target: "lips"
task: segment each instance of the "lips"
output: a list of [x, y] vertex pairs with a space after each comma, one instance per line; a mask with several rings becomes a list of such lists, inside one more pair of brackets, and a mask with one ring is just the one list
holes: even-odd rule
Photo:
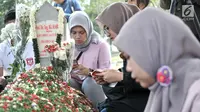
[[80, 40], [76, 40], [76, 43], [81, 44], [83, 42]]

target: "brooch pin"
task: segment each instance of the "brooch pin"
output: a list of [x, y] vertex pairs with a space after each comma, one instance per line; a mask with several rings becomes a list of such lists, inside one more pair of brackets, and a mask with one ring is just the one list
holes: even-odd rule
[[157, 76], [157, 80], [160, 84], [161, 86], [165, 86], [165, 87], [170, 85], [172, 81], [173, 77], [173, 73], [170, 67], [166, 66], [162, 66], [162, 67], [158, 69]]

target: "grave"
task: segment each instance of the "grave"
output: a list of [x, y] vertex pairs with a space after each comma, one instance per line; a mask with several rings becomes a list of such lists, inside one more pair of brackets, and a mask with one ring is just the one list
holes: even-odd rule
[[[50, 60], [49, 55], [44, 49], [47, 44], [51, 44], [55, 42], [56, 42], [58, 36], [59, 24], [59, 11], [49, 3], [46, 1], [38, 10], [35, 15], [35, 19], [36, 21], [35, 25], [36, 33], [37, 42], [39, 53], [40, 66], [43, 67], [49, 66], [51, 64]], [[64, 32], [61, 37], [61, 39], [62, 41], [67, 39], [66, 32], [66, 20], [63, 16], [64, 20], [62, 24], [64, 24]]]

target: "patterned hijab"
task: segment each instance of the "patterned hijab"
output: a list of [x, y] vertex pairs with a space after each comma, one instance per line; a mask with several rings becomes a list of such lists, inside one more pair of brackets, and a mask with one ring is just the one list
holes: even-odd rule
[[[200, 44], [191, 31], [177, 16], [171, 15], [164, 11], [154, 8], [147, 8], [142, 11], [136, 14], [125, 23], [117, 37], [114, 43], [119, 49], [125, 52], [146, 72], [156, 80], [156, 83], [149, 87], [151, 91], [148, 102], [146, 107], [145, 112], [181, 112], [184, 103], [188, 92], [188, 90], [193, 83], [200, 78]], [[172, 71], [169, 85], [165, 86], [163, 84], [158, 78], [158, 70], [164, 66], [168, 66]]]

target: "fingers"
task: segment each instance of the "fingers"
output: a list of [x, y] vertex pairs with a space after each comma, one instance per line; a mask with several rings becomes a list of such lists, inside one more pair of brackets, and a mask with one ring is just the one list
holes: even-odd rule
[[107, 82], [109, 82], [107, 79], [107, 77], [103, 77], [103, 80]]
[[97, 83], [101, 85], [104, 84], [108, 83], [107, 82], [103, 80], [96, 80]]
[[110, 83], [111, 82], [111, 78], [109, 76], [105, 75], [103, 78], [103, 80]]
[[106, 75], [106, 70], [105, 70], [101, 72], [96, 71], [95, 73], [94, 71], [92, 75], [96, 82], [101, 85], [107, 83], [105, 79]]
[[99, 76], [104, 77], [105, 73], [103, 72], [99, 73], [95, 72], [97, 73], [93, 72], [94, 77], [95, 76]]
[[101, 85], [108, 83], [104, 81], [101, 82], [97, 83]]
[[97, 76], [93, 76], [93, 78], [97, 83], [102, 85], [103, 84], [108, 83], [103, 80], [103, 77]]
[[86, 68], [82, 65], [78, 65], [72, 69], [74, 70], [72, 71], [76, 71], [74, 73], [77, 75], [85, 75], [87, 71], [86, 69], [88, 68]]
[[79, 65], [73, 65], [72, 68], [73, 69], [77, 68]]

